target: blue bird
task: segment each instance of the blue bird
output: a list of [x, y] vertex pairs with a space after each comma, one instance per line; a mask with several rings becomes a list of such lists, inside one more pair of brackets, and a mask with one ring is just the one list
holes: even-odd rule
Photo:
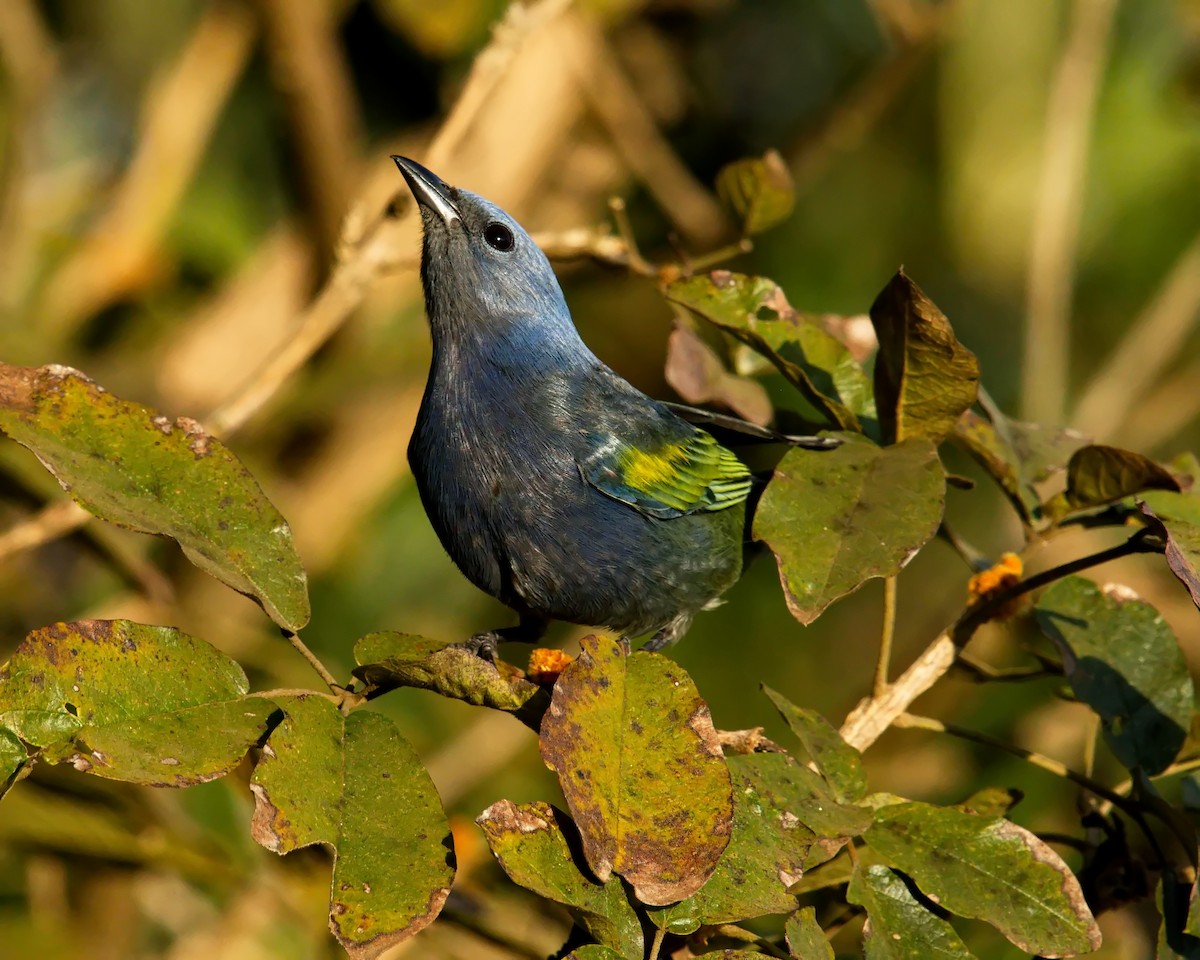
[[444, 549], [471, 582], [518, 613], [519, 625], [476, 634], [466, 646], [493, 660], [499, 641], [537, 641], [552, 620], [604, 627], [628, 637], [654, 633], [644, 648], [658, 650], [682, 637], [697, 612], [713, 604], [741, 575], [751, 471], [715, 438], [633, 387], [595, 357], [578, 335], [550, 262], [528, 235], [503, 209], [475, 194], [449, 185], [410, 158], [393, 157], [421, 211], [423, 230], [421, 277], [433, 344], [431, 369], [407, 455], [423, 505]]

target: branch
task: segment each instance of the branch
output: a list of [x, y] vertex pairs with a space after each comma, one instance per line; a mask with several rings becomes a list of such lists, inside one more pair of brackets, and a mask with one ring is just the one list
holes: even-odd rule
[[1075, 0], [1069, 33], [1052, 87], [1046, 113], [1042, 166], [1028, 267], [1027, 315], [1021, 376], [1023, 419], [1057, 424], [1063, 419], [1068, 372], [1071, 302], [1075, 279], [1077, 251], [1090, 142], [1098, 88], [1103, 75], [1116, 0]]
[[1136, 553], [1162, 552], [1162, 548], [1149, 539], [1149, 530], [1142, 530], [1117, 546], [1061, 564], [995, 593], [968, 608], [952, 626], [943, 631], [896, 681], [879, 695], [864, 698], [847, 717], [840, 732], [846, 741], [861, 751], [872, 745], [895, 720], [953, 666], [959, 650], [969, 641], [979, 627], [993, 618], [1014, 600], [1047, 584], [1079, 571]]

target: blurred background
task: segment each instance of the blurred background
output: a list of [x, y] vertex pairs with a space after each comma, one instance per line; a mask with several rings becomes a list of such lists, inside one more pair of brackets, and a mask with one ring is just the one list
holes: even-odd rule
[[[550, 0], [511, 10], [503, 0], [0, 0], [0, 360], [26, 365], [73, 364], [119, 395], [207, 423], [244, 459], [291, 524], [311, 577], [314, 617], [304, 639], [344, 676], [355, 637], [384, 628], [455, 639], [509, 621], [508, 612], [470, 587], [443, 554], [415, 496], [404, 458], [430, 355], [417, 275], [418, 230], [389, 154], [399, 151], [508, 208], [553, 251], [564, 252], [610, 232], [609, 197], [624, 197], [643, 253], [654, 262], [685, 261], [737, 239], [711, 185], [723, 163], [777, 148], [797, 181], [796, 213], [729, 266], [773, 277], [798, 309], [857, 317], [902, 263], [981, 359], [986, 387], [1010, 415], [1079, 429], [1164, 459], [1200, 444], [1200, 3], [1192, 0]], [[339, 955], [325, 929], [329, 863], [321, 850], [278, 859], [249, 840], [248, 771], [184, 792], [133, 789], [42, 766], [0, 804], [0, 958], [307, 958]], [[5, 440], [0, 456], [0, 658], [38, 625], [88, 616], [173, 624], [212, 642], [245, 665], [256, 690], [313, 685], [315, 678], [254, 605], [192, 568], [173, 545], [78, 519], [30, 454]], [[528, 732], [515, 721], [409, 690], [379, 700], [424, 757], [457, 825], [462, 901], [392, 957], [542, 957], [562, 943], [568, 922], [504, 884], [471, 820], [497, 798], [561, 800]], [[771, 560], [762, 558], [675, 651], [725, 729], [765, 725], [769, 736], [788, 739], [758, 688], [762, 680], [837, 724], [869, 688], [883, 592], [875, 581], [804, 629], [787, 614]], [[874, 789], [950, 803], [989, 783], [1026, 791], [1012, 817], [1033, 830], [1079, 832], [1075, 787], [1000, 752], [921, 731], [892, 731], [866, 755]], [[662, 371], [673, 317], [653, 281], [581, 256], [557, 264], [583, 338], [615, 369], [651, 394], [672, 398]], [[981, 687], [951, 675], [917, 708], [968, 725], [1081, 767], [1095, 731], [1085, 710], [1058, 697], [1055, 681]], [[934, 541], [900, 576], [897, 666], [902, 667], [962, 610], [969, 571], [946, 545]], [[1174, 624], [1192, 664], [1200, 664], [1200, 618], [1157, 558], [1133, 558], [1097, 574], [1133, 585]], [[1025, 547], [1019, 526], [988, 483], [949, 495], [957, 530], [988, 555]], [[1153, 957], [1154, 906], [1144, 903], [1103, 916], [1104, 958]], [[1034, 570], [1115, 542], [1120, 534], [1075, 532], [1024, 553]], [[1016, 662], [1031, 633], [1020, 627], [986, 627], [972, 649], [997, 663]], [[985, 927], [963, 929], [980, 958], [1020, 956]], [[1101, 747], [1094, 774], [1108, 784], [1123, 776]], [[950, 470], [980, 476], [964, 455], [946, 450]], [[848, 956], [857, 950], [853, 923], [834, 944]], [[550, 641], [570, 646], [582, 631], [559, 626]]]

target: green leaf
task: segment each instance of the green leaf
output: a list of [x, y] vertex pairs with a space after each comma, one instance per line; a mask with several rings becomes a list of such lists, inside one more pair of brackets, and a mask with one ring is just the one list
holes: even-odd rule
[[614, 871], [630, 883], [642, 904], [670, 904], [694, 893], [711, 875], [730, 838], [732, 812], [731, 781], [707, 707], [686, 672], [667, 658], [643, 651], [630, 656], [609, 638], [584, 637], [581, 654], [560, 675], [541, 727], [540, 746], [543, 760], [556, 772], [573, 819], [579, 829], [586, 859], [597, 879], [606, 883]]
[[574, 949], [567, 955], [566, 960], [629, 960], [629, 958], [607, 946], [596, 944], [589, 944]]
[[1103, 590], [1083, 577], [1068, 577], [1055, 583], [1043, 593], [1034, 609], [1041, 629], [1059, 648], [1067, 677], [1075, 694], [1101, 717], [1107, 739], [1117, 758], [1127, 767], [1141, 766], [1149, 776], [1159, 773], [1172, 762], [1185, 741], [1193, 707], [1193, 687], [1187, 665], [1171, 627], [1150, 604]]
[[39, 756], [53, 763], [67, 760], [79, 769], [107, 778], [152, 785], [182, 787], [214, 779], [228, 773], [267, 730], [276, 706], [266, 699], [245, 696], [249, 685], [241, 666], [210, 645], [173, 628], [149, 626], [128, 621], [88, 620], [47, 626], [29, 634], [0, 671], [0, 724], [41, 750]]
[[599, 942], [618, 950], [626, 957], [640, 959], [644, 954], [644, 940], [639, 918], [627, 899], [621, 882], [614, 878], [601, 885], [582, 873], [566, 834], [570, 833], [577, 846], [578, 835], [566, 814], [543, 802], [516, 804], [503, 799], [489, 807], [476, 821], [483, 830], [493, 854], [510, 879], [539, 896], [567, 906], [578, 923]]
[[789, 952], [795, 960], [835, 960], [835, 954], [815, 916], [815, 908], [806, 907], [789, 916], [785, 925], [785, 931]]
[[4, 795], [14, 782], [17, 775], [28, 761], [27, 751], [17, 736], [6, 728], [0, 726], [0, 798]]
[[1085, 509], [1117, 501], [1140, 492], [1150, 490], [1179, 491], [1179, 482], [1170, 472], [1153, 461], [1137, 453], [1103, 445], [1088, 445], [1075, 452], [1068, 463], [1065, 503], [1068, 510]]
[[893, 867], [909, 875], [926, 895], [952, 913], [989, 922], [1021, 950], [1047, 957], [1071, 956], [1099, 948], [1101, 935], [1074, 875], [1055, 851], [1028, 831], [1002, 818], [988, 818], [918, 802], [903, 802], [884, 806], [875, 812], [876, 822], [866, 833], [865, 841]]
[[1080, 448], [1089, 444], [1089, 439], [1076, 431], [1048, 427], [1011, 420], [993, 412], [989, 421], [968, 409], [956, 423], [954, 435], [974, 458], [1000, 486], [1026, 525], [1041, 529], [1049, 523], [1036, 485], [1055, 472], [1065, 470], [1069, 458]]
[[865, 908], [868, 918], [863, 930], [865, 960], [972, 960], [973, 956], [949, 923], [933, 914], [915, 898], [901, 878], [889, 868], [878, 865], [855, 869], [847, 893], [847, 901]]
[[296, 551], [287, 522], [265, 496], [252, 475], [224, 445], [189, 418], [169, 419], [142, 405], [117, 398], [77, 371], [67, 367], [20, 368], [0, 363], [0, 430], [32, 451], [78, 503], [99, 518], [136, 530], [176, 539], [190, 561], [231, 587], [255, 599], [275, 622], [292, 631], [300, 629], [310, 617], [306, 575]]
[[454, 875], [453, 843], [437, 792], [414, 751], [388, 718], [363, 709], [344, 716], [330, 700], [315, 694], [278, 698], [287, 715], [268, 741], [250, 784], [256, 802], [251, 831], [256, 842], [281, 855], [319, 842], [333, 849], [334, 858], [330, 906], [330, 928], [352, 959], [369, 960], [427, 926], [441, 911]]
[[977, 400], [980, 374], [977, 358], [956, 339], [948, 319], [901, 270], [892, 278], [870, 307], [870, 316], [880, 344], [874, 371], [874, 389], [883, 439], [887, 445], [921, 436], [938, 443], [952, 432], [961, 415]]
[[383, 631], [366, 635], [356, 642], [354, 650], [357, 667], [352, 674], [364, 681], [370, 691], [377, 694], [400, 687], [412, 687], [433, 691], [447, 697], [512, 713], [536, 731], [549, 702], [549, 694], [545, 689], [527, 680], [516, 669], [500, 661], [493, 664], [454, 644], [399, 632]]
[[1145, 493], [1141, 512], [1161, 523], [1166, 539], [1165, 557], [1172, 572], [1188, 590], [1194, 604], [1200, 609], [1200, 495], [1158, 491]]
[[665, 288], [666, 299], [682, 305], [768, 358], [819, 412], [840, 429], [861, 432], [860, 418], [874, 418], [874, 403], [869, 379], [844, 345], [824, 329], [815, 317], [797, 312], [788, 302], [781, 288], [769, 279], [721, 271], [674, 281]]
[[[806, 823], [807, 815], [815, 805], [810, 781], [797, 778], [797, 771], [812, 774], [784, 754], [735, 755], [726, 759], [733, 779], [734, 812], [732, 837], [711, 878], [698, 892], [679, 903], [649, 912], [652, 923], [679, 934], [689, 934], [700, 927], [788, 912], [796, 908], [796, 899], [787, 889], [800, 878], [816, 836]], [[869, 813], [860, 823], [851, 822], [851, 830], [860, 831], [870, 822]], [[839, 811], [852, 821], [857, 809]]]
[[843, 739], [838, 731], [816, 711], [796, 706], [779, 693], [764, 685], [763, 690], [800, 741], [809, 759], [815, 764], [830, 786], [836, 799], [843, 803], [856, 803], [867, 794], [867, 782], [862, 768], [861, 753]]
[[935, 447], [921, 437], [882, 449], [864, 439], [844, 434], [845, 443], [830, 451], [791, 449], [780, 462], [760, 502], [754, 520], [753, 539], [765, 541], [775, 555], [789, 608], [800, 623], [809, 624], [833, 601], [856, 590], [870, 578], [895, 575], [936, 532], [944, 509], [945, 478]]
[[777, 150], [769, 150], [763, 157], [738, 160], [723, 167], [717, 175], [716, 185], [719, 196], [739, 218], [745, 235], [757, 234], [787, 219], [794, 209], [795, 191], [790, 172]]

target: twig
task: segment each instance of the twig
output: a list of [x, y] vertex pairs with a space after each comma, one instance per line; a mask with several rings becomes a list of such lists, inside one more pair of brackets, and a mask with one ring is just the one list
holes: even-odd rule
[[324, 264], [331, 261], [359, 165], [356, 147], [361, 139], [361, 123], [349, 68], [337, 39], [338, 17], [333, 5], [321, 0], [258, 0], [262, 10], [271, 69], [288, 110], [302, 186], [312, 212]]
[[884, 590], [881, 639], [874, 678], [873, 695], [879, 698], [888, 688], [888, 677], [895, 632], [897, 609], [897, 576], [889, 576], [884, 579]]
[[579, 47], [578, 55], [565, 58], [575, 70], [581, 91], [607, 130], [617, 150], [629, 168], [653, 197], [662, 211], [690, 241], [711, 244], [729, 225], [720, 205], [710, 191], [697, 181], [665, 139], [632, 83], [624, 73], [599, 29], [583, 14], [573, 14], [572, 38]]
[[919, 729], [946, 734], [1001, 750], [1055, 775], [1069, 780], [1127, 812], [1137, 810], [1136, 804], [1087, 776], [1068, 767], [1059, 761], [1034, 751], [1011, 744], [990, 735], [954, 724], [904, 712], [895, 719], [893, 726], [904, 729]]
[[91, 518], [91, 514], [73, 501], [61, 500], [50, 503], [28, 519], [19, 522], [0, 535], [0, 561], [25, 550], [32, 549], [64, 536], [78, 529]]
[[972, 679], [982, 682], [1020, 682], [1052, 676], [1061, 676], [1061, 668], [1055, 669], [1045, 663], [1038, 666], [1021, 666], [1006, 668], [996, 668], [977, 659], [964, 651], [960, 651], [954, 666], [971, 675]]
[[1050, 94], [1046, 115], [1042, 165], [1028, 266], [1027, 313], [1022, 365], [1022, 414], [1024, 419], [1052, 423], [1062, 423], [1069, 369], [1070, 317], [1089, 148], [1098, 90], [1104, 70], [1116, 0], [1074, 0], [1071, 25]]
[[657, 960], [666, 934], [666, 927], [660, 927], [656, 929], [654, 938], [647, 960]]
[[961, 537], [944, 519], [937, 532], [937, 537], [950, 545], [973, 573], [981, 572], [991, 566], [991, 562], [988, 557]]
[[997, 592], [969, 607], [952, 626], [943, 631], [900, 677], [880, 695], [863, 699], [849, 714], [841, 728], [842, 738], [861, 751], [873, 744], [892, 722], [951, 668], [958, 652], [971, 638], [976, 630], [1017, 598], [1063, 577], [1124, 556], [1146, 552], [1160, 552], [1161, 548], [1147, 540], [1147, 533], [1144, 529], [1117, 546], [1061, 564]]
[[318, 657], [303, 643], [298, 634], [287, 630], [281, 630], [282, 634], [305, 659], [331, 690], [340, 692], [345, 689], [340, 685]]
[[1091, 378], [1070, 418], [1070, 422], [1083, 433], [1108, 437], [1119, 431], [1126, 421], [1138, 411], [1148, 388], [1157, 383], [1164, 369], [1172, 361], [1200, 318], [1200, 237], [1199, 233], [1177, 260], [1158, 292], [1133, 323], [1118, 345], [1113, 348], [1104, 367]]

